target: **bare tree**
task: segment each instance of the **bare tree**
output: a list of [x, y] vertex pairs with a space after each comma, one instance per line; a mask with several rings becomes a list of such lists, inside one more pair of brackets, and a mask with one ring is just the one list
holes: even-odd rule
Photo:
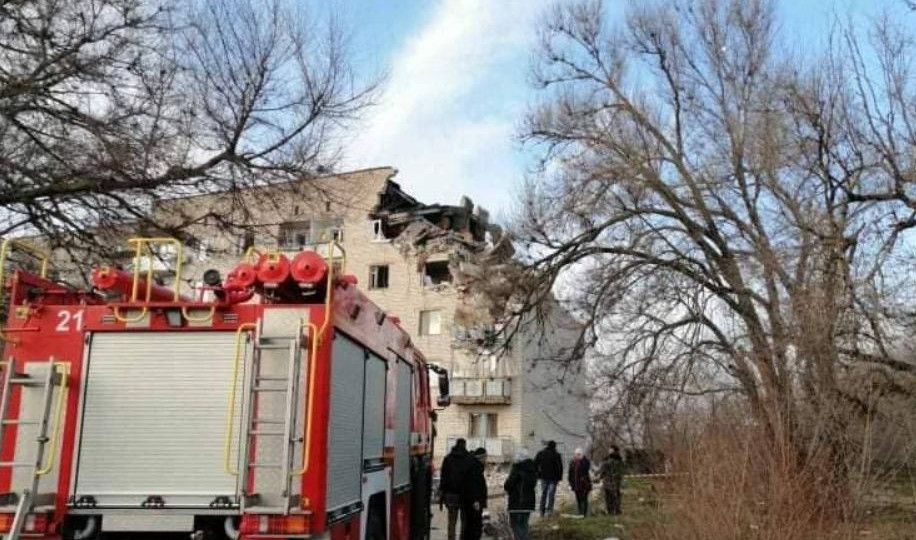
[[335, 24], [321, 25], [284, 0], [227, 2], [205, 0], [190, 2], [131, 0], [1, 0], [0, 5], [0, 207], [0, 234], [33, 233], [58, 239], [58, 243], [103, 248], [97, 233], [122, 224], [180, 235], [189, 224], [212, 218], [228, 228], [235, 213], [199, 211], [163, 220], [154, 217], [150, 207], [159, 199], [216, 191], [230, 191], [271, 184], [291, 185], [334, 163], [334, 136], [369, 103], [374, 83], [361, 84], [348, 66], [344, 35]]
[[[774, 444], [792, 448], [801, 467], [816, 460], [831, 468], [842, 486], [848, 447], [847, 426], [857, 409], [870, 407], [853, 390], [865, 374], [885, 392], [904, 391], [916, 368], [890, 351], [906, 310], [913, 305], [902, 293], [911, 283], [900, 238], [908, 231], [915, 144], [910, 117], [916, 109], [911, 39], [887, 23], [875, 29], [868, 54], [857, 36], [839, 31], [823, 53], [793, 58], [779, 38], [773, 3], [763, 0], [700, 0], [688, 3], [665, 2], [632, 10], [623, 28], [609, 28], [599, 1], [557, 8], [544, 24], [535, 78], [543, 98], [530, 114], [523, 132], [528, 142], [543, 151], [543, 168], [530, 185], [513, 232], [525, 249], [527, 283], [517, 291], [515, 315], [535, 313], [555, 293], [586, 323], [575, 355], [593, 350], [596, 372], [622, 404], [637, 408], [660, 393], [741, 395]], [[862, 60], [876, 54], [877, 64]]]

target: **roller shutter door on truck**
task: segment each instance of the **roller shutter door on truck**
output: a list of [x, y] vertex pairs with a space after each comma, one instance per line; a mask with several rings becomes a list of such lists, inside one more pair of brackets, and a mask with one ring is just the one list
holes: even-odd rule
[[363, 436], [363, 426], [364, 378], [367, 353], [362, 346], [345, 336], [339, 333], [334, 336], [331, 369], [327, 483], [327, 509], [329, 513], [360, 503], [361, 498], [362, 478], [362, 450], [360, 442]]
[[410, 485], [411, 416], [413, 400], [412, 393], [412, 382], [413, 374], [412, 367], [405, 361], [399, 358], [396, 365], [396, 390], [394, 447], [395, 455], [393, 478], [395, 489], [403, 488]]
[[[233, 332], [125, 332], [121, 333], [98, 333], [92, 336], [86, 378], [74, 493], [77, 497], [92, 496], [100, 507], [138, 507], [151, 496], [161, 497], [167, 507], [207, 507], [218, 496], [236, 497], [237, 477], [227, 472], [224, 465], [224, 442], [226, 434], [226, 418], [234, 368], [235, 336]], [[233, 425], [238, 426], [242, 393], [240, 384]]]

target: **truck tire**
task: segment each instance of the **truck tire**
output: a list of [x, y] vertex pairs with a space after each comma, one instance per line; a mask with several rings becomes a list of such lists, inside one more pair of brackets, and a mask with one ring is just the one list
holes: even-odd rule
[[[65, 521], [61, 531], [63, 540], [98, 540], [101, 538], [100, 525], [101, 518], [95, 517], [80, 517], [68, 516]], [[90, 520], [94, 520], [94, 525], [88, 535], [85, 535]]]

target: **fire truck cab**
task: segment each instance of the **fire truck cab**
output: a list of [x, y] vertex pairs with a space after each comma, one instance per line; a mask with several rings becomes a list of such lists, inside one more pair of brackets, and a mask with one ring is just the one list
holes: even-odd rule
[[[0, 248], [0, 280], [8, 324], [2, 329], [3, 349], [0, 379], [0, 535], [7, 538], [84, 539], [168, 535], [197, 539], [328, 538], [332, 539], [417, 540], [428, 537], [434, 426], [429, 376], [440, 376], [440, 390], [447, 395], [448, 382], [441, 369], [429, 365], [396, 319], [368, 300], [352, 276], [345, 274], [345, 255], [339, 245], [331, 245], [329, 260], [307, 250], [290, 259], [279, 253], [251, 251], [225, 279], [210, 270], [203, 290], [183, 292], [179, 264], [172, 287], [159, 286], [139, 261], [153, 255], [155, 244], [169, 244], [181, 253], [176, 239], [130, 239], [135, 256], [131, 273], [112, 266], [94, 269], [92, 290], [81, 290], [47, 279], [48, 256], [13, 240]], [[41, 272], [7, 272], [6, 254], [18, 247], [41, 258]]]

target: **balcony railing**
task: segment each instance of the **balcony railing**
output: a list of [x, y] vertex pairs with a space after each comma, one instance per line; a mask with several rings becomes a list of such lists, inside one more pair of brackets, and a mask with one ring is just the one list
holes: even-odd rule
[[450, 390], [453, 404], [511, 404], [511, 378], [453, 378]]
[[[470, 452], [480, 447], [486, 448], [488, 461], [495, 462], [500, 462], [511, 461], [514, 456], [515, 443], [514, 439], [507, 437], [464, 437], [467, 442], [467, 447]], [[451, 449], [459, 437], [450, 435], [447, 439], [448, 448]]]

